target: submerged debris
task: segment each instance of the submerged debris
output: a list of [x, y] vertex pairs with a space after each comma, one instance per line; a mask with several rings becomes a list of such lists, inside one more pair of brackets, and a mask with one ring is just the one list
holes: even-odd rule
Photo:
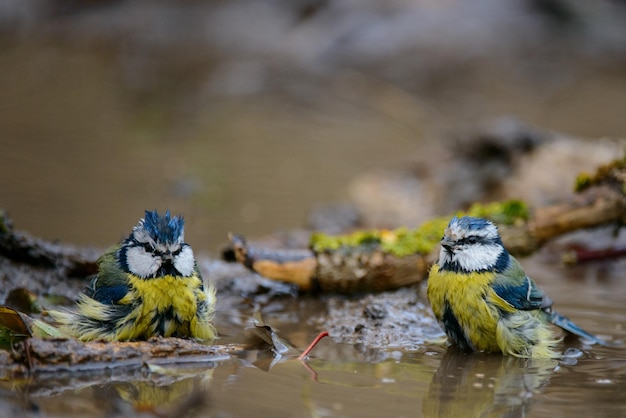
[[316, 323], [328, 330], [330, 336], [336, 342], [361, 346], [367, 349], [375, 349], [413, 351], [423, 349], [427, 342], [441, 338], [443, 334], [439, 325], [430, 312], [428, 305], [419, 296], [419, 290], [412, 286], [392, 291], [369, 295], [355, 300], [350, 300], [337, 297], [328, 300], [328, 312], [316, 319]]
[[189, 363], [203, 363], [207, 365], [227, 359], [232, 353], [242, 349], [239, 345], [217, 346], [208, 346], [192, 340], [173, 338], [154, 338], [147, 341], [131, 342], [118, 342], [112, 343], [100, 341], [95, 341], [84, 343], [74, 339], [42, 338], [34, 337], [16, 345], [0, 369], [0, 378], [5, 378], [16, 374], [56, 372], [66, 370], [80, 371], [110, 369], [120, 367], [130, 368], [139, 367], [145, 364], [173, 365]]

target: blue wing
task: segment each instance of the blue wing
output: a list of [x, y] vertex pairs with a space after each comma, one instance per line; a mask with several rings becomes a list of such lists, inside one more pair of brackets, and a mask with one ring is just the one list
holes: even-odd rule
[[492, 286], [496, 294], [516, 308], [522, 310], [527, 310], [546, 309], [550, 307], [552, 302], [534, 282], [529, 277], [524, 275], [521, 281], [517, 280], [513, 281], [504, 279], [495, 281]]
[[115, 285], [97, 285], [97, 277], [92, 283], [92, 284], [85, 292], [88, 296], [104, 304], [111, 305], [115, 304], [127, 294], [130, 290], [129, 286], [121, 284]]
[[521, 267], [515, 258], [510, 257], [510, 262], [508, 268], [497, 276], [492, 285], [492, 287], [497, 294], [517, 309], [524, 310], [536, 310], [540, 309], [546, 313], [546, 320], [578, 336], [598, 344], [604, 345], [608, 345], [608, 343], [582, 329], [570, 320], [552, 309], [552, 301], [523, 271]]
[[111, 305], [115, 304], [127, 294], [129, 290], [129, 286], [119, 285], [117, 286], [103, 286], [97, 289], [92, 296], [92, 298], [102, 303]]
[[119, 266], [117, 255], [119, 246], [113, 246], [106, 251], [98, 260], [99, 273], [93, 279], [90, 285], [85, 291], [86, 295], [104, 304], [110, 305], [117, 304], [130, 290], [127, 275]]

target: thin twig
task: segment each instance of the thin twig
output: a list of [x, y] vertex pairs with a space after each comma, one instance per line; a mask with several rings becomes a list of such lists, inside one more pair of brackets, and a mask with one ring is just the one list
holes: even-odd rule
[[305, 359], [312, 350], [318, 343], [321, 339], [329, 335], [328, 331], [322, 331], [304, 351], [297, 359], [301, 360]]

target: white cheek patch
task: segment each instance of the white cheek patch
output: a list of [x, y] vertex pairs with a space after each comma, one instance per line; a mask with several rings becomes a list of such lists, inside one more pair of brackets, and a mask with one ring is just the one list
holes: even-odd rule
[[440, 252], [439, 259], [438, 263], [441, 265], [445, 264], [449, 262], [452, 262], [452, 258], [449, 252], [442, 247], [441, 246]]
[[152, 255], [153, 254], [147, 252], [141, 247], [131, 247], [127, 249], [126, 255], [126, 259], [128, 266], [130, 272], [142, 278], [154, 277], [161, 266], [161, 259]]
[[457, 261], [459, 265], [463, 270], [470, 271], [478, 271], [492, 268], [496, 263], [502, 251], [501, 247], [497, 245], [491, 245], [473, 244], [475, 245], [470, 245], [456, 251], [453, 257], [453, 261]]
[[185, 246], [178, 255], [174, 257], [173, 262], [174, 267], [180, 272], [182, 276], [190, 276], [193, 274], [195, 266], [195, 261], [194, 257], [193, 252], [190, 246]]

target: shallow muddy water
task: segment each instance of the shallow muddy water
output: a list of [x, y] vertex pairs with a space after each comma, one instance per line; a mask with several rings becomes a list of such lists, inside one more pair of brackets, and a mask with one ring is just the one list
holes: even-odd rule
[[[34, 377], [26, 381], [2, 382], [2, 412], [25, 416], [123, 416], [168, 414], [181, 408], [195, 416], [274, 416], [278, 417], [327, 416], [356, 417], [394, 416], [487, 416], [562, 417], [579, 416], [614, 417], [626, 414], [623, 392], [626, 387], [626, 349], [623, 345], [613, 348], [589, 346], [573, 338], [566, 338], [564, 348], [569, 348], [570, 356], [562, 360], [526, 360], [494, 355], [466, 354], [433, 342], [411, 351], [376, 349], [342, 343], [331, 337], [321, 340], [307, 362], [290, 357], [273, 357], [269, 351], [250, 351], [214, 362], [192, 364], [177, 368], [128, 370], [123, 367], [101, 372], [62, 373]], [[578, 268], [547, 268], [544, 254], [524, 260], [528, 270], [554, 299], [556, 308], [585, 328], [615, 341], [626, 339], [623, 327], [626, 317], [623, 308], [626, 285], [622, 278], [623, 262], [611, 266]], [[280, 336], [298, 348], [304, 348], [323, 327], [314, 320], [324, 314], [326, 297], [321, 299], [282, 297], [263, 308], [265, 320], [279, 331]], [[251, 310], [243, 309], [237, 319], [223, 305], [216, 318], [222, 342], [241, 341], [242, 328], [250, 327]]]
[[[123, 237], [147, 209], [167, 207], [186, 216], [186, 239], [201, 257], [217, 257], [231, 230], [255, 237], [303, 227], [309, 211], [317, 204], [347, 200], [348, 185], [358, 175], [376, 168], [414, 167], [415, 163], [444, 164], [452, 136], [478, 121], [511, 115], [541, 127], [587, 137], [625, 136], [626, 77], [621, 69], [592, 62], [533, 78], [492, 66], [457, 77], [457, 68], [432, 81], [437, 85], [454, 80], [441, 94], [430, 83], [423, 98], [371, 75], [345, 68], [325, 82], [287, 78], [279, 80], [280, 89], [255, 90], [247, 94], [216, 94], [202, 74], [215, 63], [192, 68], [150, 64], [150, 53], [134, 61], [107, 43], [76, 42], [60, 37], [3, 37], [0, 64], [0, 204], [13, 218], [15, 227], [44, 238], [82, 246], [106, 247]], [[560, 361], [527, 361], [496, 356], [468, 355], [434, 342], [410, 350], [366, 347], [346, 343], [332, 336], [321, 341], [306, 363], [293, 358], [274, 359], [269, 352], [252, 351], [209, 364], [193, 364], [183, 370], [114, 369], [103, 372], [71, 373], [0, 382], [0, 416], [181, 416], [191, 410], [192, 416], [355, 417], [402, 416], [626, 417], [626, 347], [590, 347], [568, 338], [564, 346], [579, 350], [577, 356]], [[600, 262], [573, 267], [562, 267], [557, 250], [545, 250], [521, 263], [553, 300], [557, 309], [588, 330], [615, 340], [626, 340], [626, 262]], [[320, 320], [329, 305], [328, 297], [286, 296], [261, 307], [264, 319], [295, 347], [302, 349], [325, 327]], [[216, 325], [224, 343], [238, 340], [245, 327], [251, 326], [252, 307], [243, 303], [240, 312], [219, 304]]]
[[[306, 365], [294, 359], [279, 361], [268, 372], [237, 361], [218, 366], [214, 372], [210, 390], [211, 406], [207, 408], [218, 416], [225, 411], [226, 415], [317, 416], [421, 416], [430, 417], [453, 416], [519, 416], [532, 417], [555, 416], [623, 416], [626, 412], [626, 403], [621, 399], [626, 383], [626, 348], [622, 345], [615, 348], [588, 346], [575, 338], [566, 338], [563, 348], [569, 348], [573, 356], [560, 361], [531, 361], [492, 355], [469, 355], [431, 342], [415, 350], [380, 350], [335, 342], [331, 337], [321, 341]], [[568, 268], [554, 265], [551, 255], [545, 253], [523, 260], [527, 270], [554, 300], [556, 309], [573, 319], [582, 327], [618, 341], [626, 338], [623, 326], [626, 316], [623, 309], [626, 286], [622, 276], [624, 262], [611, 265]], [[307, 316], [318, 317], [318, 302], [305, 298], [299, 305], [298, 314], [267, 313], [265, 320], [282, 331], [281, 336], [303, 348], [324, 325], [307, 326]]]

